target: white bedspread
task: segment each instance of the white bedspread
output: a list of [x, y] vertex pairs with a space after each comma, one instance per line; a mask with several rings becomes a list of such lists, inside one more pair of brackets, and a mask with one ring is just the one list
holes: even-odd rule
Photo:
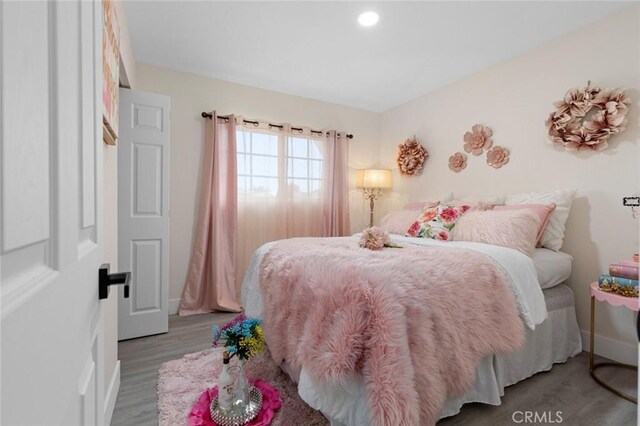
[[[448, 248], [455, 247], [470, 249], [484, 254], [491, 258], [504, 273], [508, 283], [512, 288], [519, 311], [524, 323], [531, 331], [547, 318], [547, 310], [543, 294], [538, 281], [536, 269], [531, 258], [515, 250], [503, 247], [471, 242], [443, 242], [430, 239], [406, 237], [392, 234], [392, 241], [401, 245], [412, 244], [422, 246], [426, 249], [436, 247]], [[368, 410], [362, 381], [358, 376], [339, 385], [328, 385], [314, 382], [303, 367], [299, 374], [298, 391], [302, 399], [312, 407], [321, 411], [336, 425], [368, 425]], [[263, 318], [263, 301], [259, 283], [259, 267], [265, 254], [274, 243], [269, 243], [260, 247], [253, 255], [242, 286], [242, 301], [247, 317]], [[357, 234], [353, 236], [355, 245], [361, 234]]]

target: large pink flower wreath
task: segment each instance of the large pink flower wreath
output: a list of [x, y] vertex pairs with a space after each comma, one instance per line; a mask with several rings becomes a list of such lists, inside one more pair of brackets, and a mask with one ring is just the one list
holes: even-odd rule
[[[569, 90], [565, 95], [563, 100], [554, 103], [555, 111], [550, 114], [545, 122], [548, 132], [549, 141], [563, 145], [567, 151], [574, 151], [584, 149], [589, 149], [599, 151], [607, 148], [610, 136], [624, 130], [628, 121], [626, 117], [631, 101], [622, 89], [607, 89], [603, 90], [598, 87], [590, 87], [589, 83], [582, 89], [574, 88]], [[585, 120], [586, 115], [594, 108], [598, 109], [589, 120]]]

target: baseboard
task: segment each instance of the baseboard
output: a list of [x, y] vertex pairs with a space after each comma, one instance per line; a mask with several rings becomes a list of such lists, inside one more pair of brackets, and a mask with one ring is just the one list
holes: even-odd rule
[[[606, 357], [615, 361], [633, 365], [638, 365], [638, 346], [636, 345], [626, 343], [596, 334], [595, 341], [595, 353], [600, 356]], [[582, 340], [583, 350], [589, 351], [590, 339], [590, 332], [583, 330], [580, 331]]]
[[168, 314], [171, 315], [177, 315], [179, 310], [181, 299], [179, 298], [176, 299], [171, 299], [169, 300], [168, 309]]
[[116, 363], [109, 385], [107, 392], [105, 396], [104, 407], [104, 413], [105, 425], [110, 425], [116, 402], [119, 390], [120, 384], [120, 362], [119, 359]]

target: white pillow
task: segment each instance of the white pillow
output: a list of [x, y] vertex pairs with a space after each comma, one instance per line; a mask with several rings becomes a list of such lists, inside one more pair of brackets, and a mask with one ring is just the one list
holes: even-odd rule
[[451, 202], [449, 201], [453, 200], [454, 196], [453, 192], [451, 192], [443, 195], [437, 199], [442, 203]]
[[559, 251], [563, 243], [566, 222], [568, 218], [571, 206], [576, 190], [557, 190], [550, 192], [526, 193], [508, 195], [505, 201], [505, 205], [531, 204], [549, 204], [553, 203], [557, 205], [552, 213], [547, 226], [541, 238], [540, 242], [541, 246], [555, 251]]
[[426, 206], [434, 207], [441, 203], [447, 203], [453, 200], [454, 195], [452, 192], [439, 197], [429, 197], [424, 201], [417, 201], [408, 203], [404, 206], [404, 210], [418, 210], [421, 212], [425, 208], [430, 208]]
[[504, 205], [506, 197], [504, 196], [481, 196], [483, 197], [475, 196], [467, 196], [465, 197], [454, 197], [452, 202], [463, 203], [471, 205], [476, 205], [480, 203], [484, 204], [493, 205]]

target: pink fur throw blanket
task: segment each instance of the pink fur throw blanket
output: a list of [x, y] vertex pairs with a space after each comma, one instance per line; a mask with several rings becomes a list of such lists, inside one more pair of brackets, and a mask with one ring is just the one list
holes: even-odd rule
[[304, 366], [315, 381], [335, 383], [353, 375], [362, 375], [373, 425], [434, 425], [445, 400], [463, 394], [475, 381], [475, 366], [483, 356], [497, 352], [504, 353], [516, 350], [524, 342], [524, 330], [512, 292], [503, 274], [487, 256], [467, 249], [406, 246], [373, 251], [357, 247], [355, 240], [350, 238], [304, 238], [279, 241], [269, 250], [261, 263], [260, 284], [264, 299], [265, 337], [274, 361], [279, 364], [286, 360], [298, 369]]

